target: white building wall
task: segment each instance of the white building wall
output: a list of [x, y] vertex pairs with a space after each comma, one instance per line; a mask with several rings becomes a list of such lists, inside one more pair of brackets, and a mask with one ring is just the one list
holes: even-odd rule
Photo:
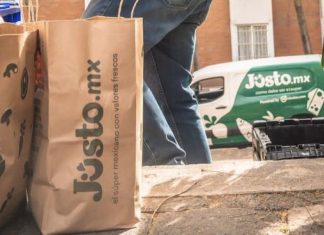
[[237, 34], [237, 25], [249, 24], [266, 24], [268, 33], [267, 37], [268, 41], [268, 52], [270, 57], [274, 57], [274, 44], [273, 25], [272, 4], [272, 0], [230, 0], [230, 11], [231, 29], [232, 51], [232, 58], [237, 61], [238, 57]]

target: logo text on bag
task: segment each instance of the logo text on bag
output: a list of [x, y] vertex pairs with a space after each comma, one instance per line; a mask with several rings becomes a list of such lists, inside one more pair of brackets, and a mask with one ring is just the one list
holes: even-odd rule
[[88, 84], [88, 94], [94, 96], [94, 102], [91, 102], [85, 105], [82, 112], [82, 116], [85, 121], [81, 129], [76, 129], [76, 137], [79, 137], [83, 139], [83, 146], [84, 160], [77, 166], [77, 170], [81, 173], [80, 180], [75, 179], [73, 185], [75, 194], [80, 193], [94, 193], [93, 200], [97, 202], [102, 199], [102, 186], [97, 180], [102, 176], [103, 170], [103, 165], [100, 158], [102, 157], [104, 146], [100, 138], [103, 133], [103, 126], [101, 122], [104, 114], [103, 108], [100, 104], [101, 85], [100, 78], [101, 80], [100, 60], [96, 61], [88, 60], [88, 74], [87, 78]]
[[116, 206], [119, 202], [120, 182], [120, 174], [119, 176], [120, 165], [119, 160], [120, 162], [120, 135], [121, 137], [120, 130], [121, 123], [120, 120], [120, 86], [119, 82], [120, 80], [119, 75], [120, 77], [119, 66], [119, 55], [116, 53], [114, 53], [112, 59], [112, 78], [111, 83], [112, 81], [113, 95], [113, 99], [112, 104], [113, 102], [114, 122], [114, 139], [112, 155], [113, 159], [113, 188], [112, 186], [113, 192], [112, 201]]

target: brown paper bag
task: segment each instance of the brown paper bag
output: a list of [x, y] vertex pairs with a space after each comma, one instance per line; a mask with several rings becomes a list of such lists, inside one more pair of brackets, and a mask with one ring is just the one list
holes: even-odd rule
[[1, 96], [0, 101], [0, 227], [3, 225], [12, 217], [26, 197], [26, 186], [28, 162], [31, 145], [31, 141], [33, 122], [34, 75], [34, 59], [36, 48], [36, 32], [24, 32], [24, 28], [15, 25], [7, 24], [0, 24], [0, 46], [1, 50], [0, 57], [0, 92]]
[[142, 86], [143, 80], [142, 19], [103, 18], [95, 20], [86, 20], [46, 22], [39, 22], [45, 78], [41, 110], [42, 130], [38, 156], [35, 162], [30, 194], [32, 211], [39, 227], [44, 234], [84, 232], [133, 227], [138, 221], [139, 211], [139, 186], [141, 163]]

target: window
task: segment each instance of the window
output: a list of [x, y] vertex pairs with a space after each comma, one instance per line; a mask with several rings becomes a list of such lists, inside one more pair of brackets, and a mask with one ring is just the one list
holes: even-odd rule
[[272, 0], [229, 0], [230, 4], [230, 21], [231, 35], [232, 55], [233, 61], [257, 58], [271, 57], [275, 56], [273, 22], [273, 17]]
[[213, 101], [217, 99], [223, 95], [224, 93], [224, 78], [222, 77], [216, 77], [214, 78], [210, 78], [202, 80], [192, 85], [192, 89], [193, 89], [195, 93], [199, 103], [205, 103]]
[[239, 25], [237, 27], [238, 51], [238, 59], [241, 60], [261, 58], [269, 57], [268, 48], [267, 30], [267, 26], [265, 25]]

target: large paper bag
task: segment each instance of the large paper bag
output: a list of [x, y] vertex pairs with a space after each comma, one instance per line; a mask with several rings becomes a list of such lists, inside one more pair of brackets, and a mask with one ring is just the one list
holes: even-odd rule
[[36, 47], [36, 32], [24, 32], [24, 28], [14, 25], [5, 23], [0, 25], [0, 46], [1, 50], [0, 57], [0, 92], [1, 96], [0, 101], [0, 227], [6, 223], [17, 211], [21, 203], [25, 200], [26, 194], [26, 185], [29, 154], [30, 153], [33, 122], [34, 75], [34, 59]]
[[35, 162], [30, 194], [32, 211], [43, 234], [84, 232], [133, 227], [138, 221], [139, 211], [139, 187], [141, 160], [142, 86], [143, 82], [142, 19], [135, 19], [102, 18], [94, 20], [38, 22], [41, 39], [44, 74], [44, 91], [41, 108], [42, 131], [38, 157]]

